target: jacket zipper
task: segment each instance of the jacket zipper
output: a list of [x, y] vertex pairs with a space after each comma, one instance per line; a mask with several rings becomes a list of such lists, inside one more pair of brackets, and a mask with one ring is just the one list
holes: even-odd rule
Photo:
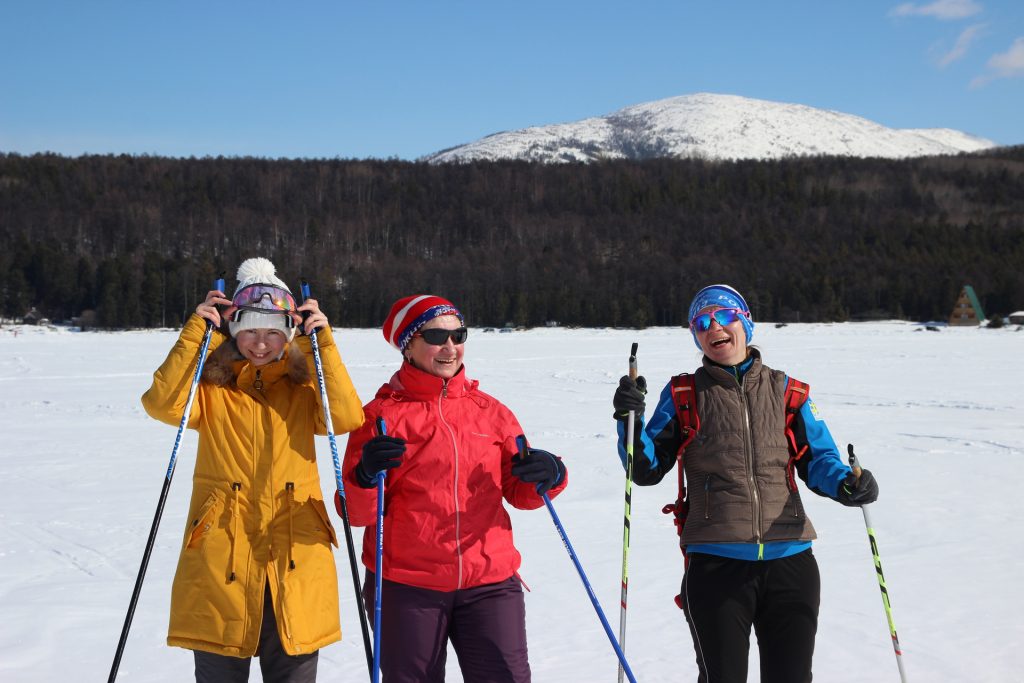
[[762, 512], [757, 485], [754, 466], [753, 447], [751, 436], [752, 432], [749, 403], [742, 384], [738, 387], [741, 396], [744, 416], [745, 432], [746, 458], [749, 470], [748, 480], [751, 488], [751, 498], [754, 509], [753, 519], [755, 526], [754, 532], [755, 540], [760, 544], [762, 540], [761, 530], [763, 525], [762, 520]]
[[710, 511], [710, 475], [706, 476], [704, 487], [705, 503], [704, 507], [705, 511], [704, 518], [707, 520], [711, 519]]
[[438, 402], [439, 416], [441, 421], [445, 426], [451, 438], [454, 452], [454, 476], [453, 497], [455, 516], [455, 537], [458, 573], [457, 578], [457, 589], [462, 589], [462, 558], [460, 538], [461, 538], [458, 489], [459, 481], [459, 454], [457, 441], [454, 432], [444, 416], [443, 409], [443, 399], [447, 397], [447, 388], [448, 380], [444, 380]]

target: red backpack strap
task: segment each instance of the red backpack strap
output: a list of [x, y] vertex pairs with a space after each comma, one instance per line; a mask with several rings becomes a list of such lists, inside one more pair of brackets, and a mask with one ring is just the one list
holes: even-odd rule
[[784, 399], [785, 407], [785, 433], [789, 448], [790, 456], [787, 466], [787, 481], [791, 491], [796, 491], [795, 470], [796, 463], [805, 455], [808, 447], [799, 448], [792, 428], [792, 424], [797, 414], [809, 397], [809, 385], [793, 378], [787, 377]]
[[681, 537], [688, 507], [687, 503], [683, 460], [685, 449], [697, 435], [700, 425], [696, 402], [695, 380], [692, 374], [684, 373], [673, 377], [671, 381], [673, 406], [674, 405], [682, 439], [677, 453], [678, 491], [676, 502], [664, 505], [662, 510], [664, 514], [673, 514], [677, 532]]
[[[683, 459], [686, 448], [696, 437], [700, 427], [700, 422], [696, 402], [695, 377], [691, 374], [686, 373], [672, 377], [672, 397], [682, 438], [677, 454], [678, 490], [676, 502], [663, 506], [663, 514], [673, 514], [673, 520], [678, 534], [681, 538], [688, 511], [688, 506]], [[682, 610], [682, 594], [674, 596], [675, 604]], [[681, 550], [684, 557], [684, 571], [689, 563], [685, 548], [681, 545]]]

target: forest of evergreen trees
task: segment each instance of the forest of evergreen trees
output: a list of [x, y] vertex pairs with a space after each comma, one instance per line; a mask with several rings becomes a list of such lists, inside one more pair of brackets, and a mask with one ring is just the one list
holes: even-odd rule
[[238, 262], [249, 256], [266, 255], [295, 292], [305, 276], [335, 326], [378, 326], [395, 298], [426, 291], [452, 298], [474, 325], [538, 325], [554, 319], [564, 325], [603, 326], [683, 325], [690, 296], [703, 284], [727, 281], [745, 294], [758, 320], [819, 321], [882, 317], [933, 320], [947, 318], [962, 284], [973, 284], [988, 315], [1024, 309], [1024, 146], [965, 156], [900, 160], [817, 158], [770, 161], [645, 160], [545, 166], [514, 162], [437, 165], [401, 161], [303, 160], [113, 156], [0, 155], [0, 315], [16, 319], [33, 307], [56, 322], [78, 317], [93, 326], [111, 328], [179, 325], [205, 294], [216, 275], [225, 271], [230, 295]]

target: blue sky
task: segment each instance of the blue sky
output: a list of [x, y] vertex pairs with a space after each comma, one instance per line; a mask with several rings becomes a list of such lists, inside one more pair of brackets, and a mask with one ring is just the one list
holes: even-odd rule
[[190, 156], [413, 158], [500, 131], [603, 115], [629, 105], [695, 92], [712, 92], [803, 104], [862, 116], [892, 128], [948, 127], [1009, 144], [1024, 144], [1024, 3], [1019, 0], [924, 0], [920, 2], [773, 2], [517, 0], [435, 1], [207, 1], [2, 0], [0, 12], [0, 152], [118, 153]]

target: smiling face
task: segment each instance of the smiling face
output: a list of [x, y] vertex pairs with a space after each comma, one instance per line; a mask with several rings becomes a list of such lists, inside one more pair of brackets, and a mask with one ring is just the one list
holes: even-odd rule
[[[696, 331], [696, 337], [705, 355], [711, 360], [721, 365], [733, 366], [745, 361], [747, 355], [746, 334], [742, 321], [738, 319], [723, 327], [712, 317], [710, 328], [705, 331]], [[721, 306], [708, 306], [697, 313], [710, 313], [721, 308]]]
[[281, 330], [261, 328], [263, 329], [247, 329], [239, 331], [235, 338], [236, 344], [240, 353], [255, 366], [259, 367], [278, 359], [281, 355], [287, 340], [285, 335]]
[[[457, 373], [463, 364], [464, 344], [456, 345], [450, 337], [440, 346], [428, 344], [423, 338], [417, 335], [412, 338], [404, 353], [405, 358], [415, 367], [431, 374], [448, 380]], [[419, 331], [436, 328], [452, 330], [459, 328], [463, 325], [455, 315], [444, 315], [433, 319], [424, 325]]]

